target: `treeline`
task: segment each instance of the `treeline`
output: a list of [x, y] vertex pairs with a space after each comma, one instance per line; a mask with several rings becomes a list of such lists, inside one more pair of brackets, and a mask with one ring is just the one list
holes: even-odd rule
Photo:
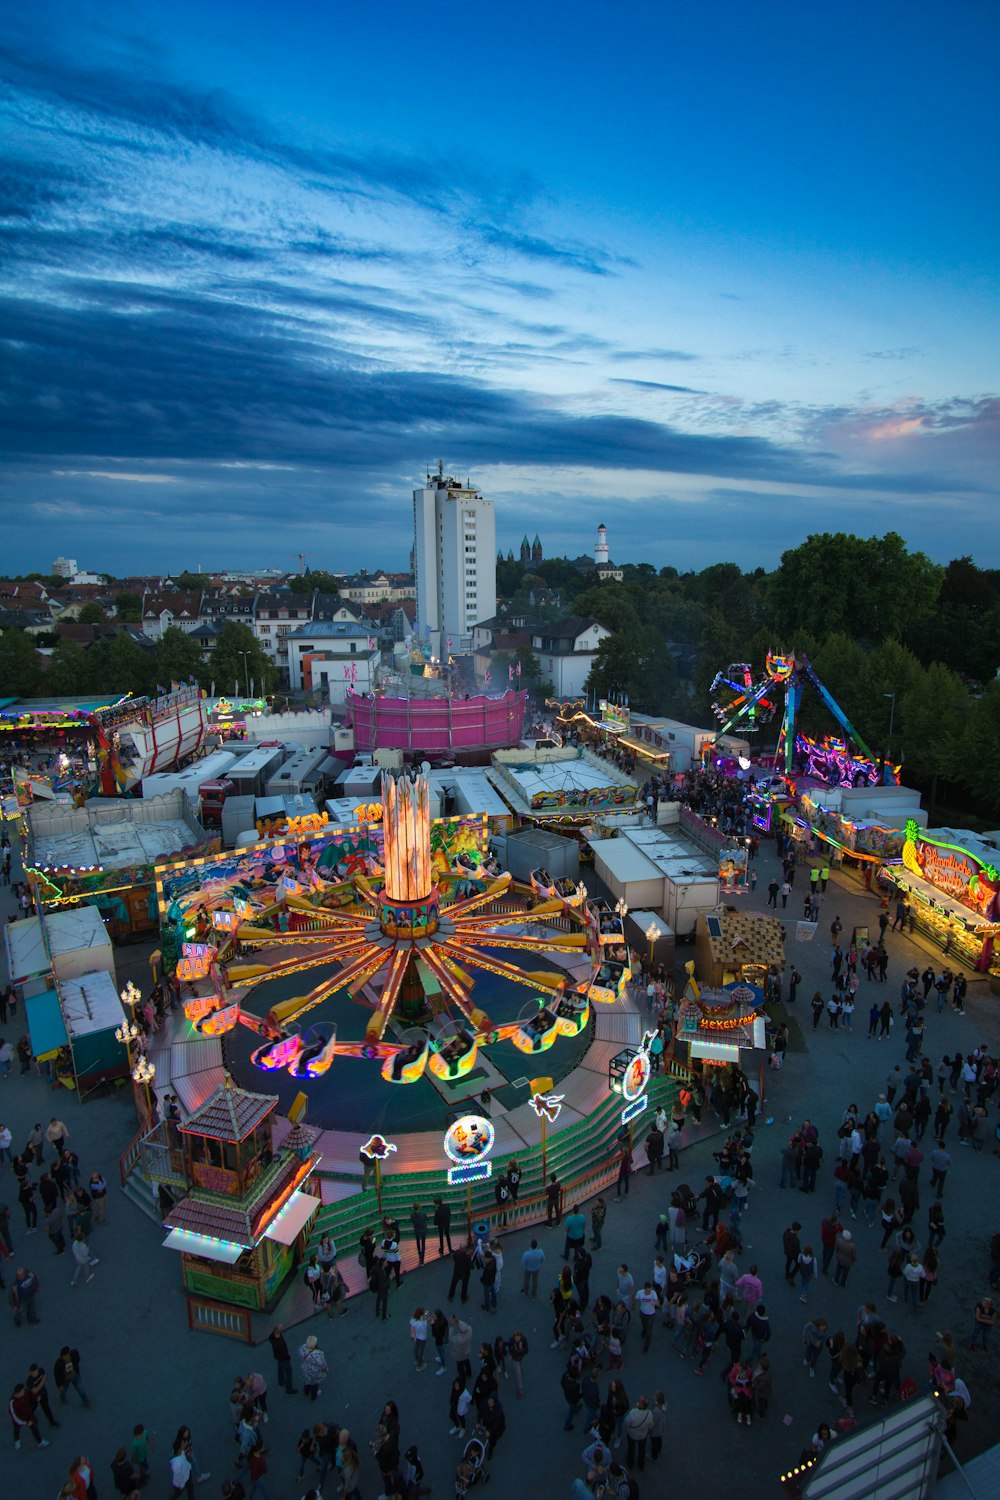
[[274, 689], [278, 673], [248, 626], [230, 620], [223, 625], [212, 653], [205, 660], [197, 640], [177, 627], [169, 627], [156, 645], [142, 646], [124, 631], [85, 645], [60, 637], [48, 657], [38, 651], [36, 641], [22, 629], [10, 628], [0, 632], [0, 697], [86, 697], [93, 694], [155, 694], [159, 686], [169, 688], [173, 681], [186, 682], [192, 679], [206, 689], [214, 683], [219, 694], [245, 693], [248, 682], [254, 685], [256, 694]]
[[[892, 533], [867, 539], [841, 533], [817, 535], [783, 554], [774, 573], [723, 562], [691, 574], [645, 564], [625, 565], [623, 582], [603, 582], [560, 558], [528, 566], [506, 562], [498, 566], [498, 591], [517, 606], [528, 608], [548, 590], [559, 590], [559, 605], [543, 605], [547, 612], [593, 616], [613, 633], [598, 652], [588, 687], [597, 694], [626, 693], [633, 708], [713, 724], [710, 687], [718, 670], [745, 660], [760, 674], [768, 650], [804, 652], [873, 752], [904, 761], [904, 779], [941, 797], [970, 803], [988, 819], [1000, 811], [1000, 781], [992, 764], [1000, 739], [1000, 570], [981, 569], [967, 556], [940, 567]], [[814, 694], [804, 698], [800, 723], [809, 732], [836, 732], [837, 724]], [[759, 736], [762, 746], [775, 736], [767, 728]]]

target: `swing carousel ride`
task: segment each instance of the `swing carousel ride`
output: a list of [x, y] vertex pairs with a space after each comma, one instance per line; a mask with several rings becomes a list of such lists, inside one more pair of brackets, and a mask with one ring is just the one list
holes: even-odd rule
[[[544, 871], [534, 872], [531, 886], [515, 886], [510, 875], [488, 861], [462, 852], [445, 871], [433, 865], [428, 780], [382, 776], [382, 851], [337, 886], [339, 907], [314, 904], [325, 884], [302, 851], [295, 870], [286, 872], [270, 905], [254, 911], [244, 895], [215, 890], [210, 882], [186, 908], [184, 932], [210, 941], [183, 942], [177, 977], [208, 991], [185, 1001], [185, 1013], [202, 1036], [217, 1036], [243, 1026], [258, 1035], [249, 1060], [262, 1071], [284, 1070], [296, 1080], [318, 1079], [340, 1057], [379, 1061], [385, 1082], [411, 1085], [429, 1072], [439, 1085], [452, 1084], [472, 1071], [479, 1049], [508, 1040], [524, 1055], [545, 1052], [560, 1037], [578, 1037], [589, 1024], [591, 1001], [615, 1002], [630, 976], [621, 914], [586, 898], [584, 887], [549, 882]], [[535, 992], [513, 1020], [497, 1022], [476, 1003], [474, 970]], [[328, 971], [306, 992], [256, 1010], [249, 1005], [257, 986], [322, 966]], [[335, 1015], [302, 1022], [337, 996], [369, 1011], [361, 1039], [340, 1039]], [[525, 969], [502, 952], [552, 956], [558, 967]], [[280, 930], [291, 914], [308, 919], [298, 930]]]

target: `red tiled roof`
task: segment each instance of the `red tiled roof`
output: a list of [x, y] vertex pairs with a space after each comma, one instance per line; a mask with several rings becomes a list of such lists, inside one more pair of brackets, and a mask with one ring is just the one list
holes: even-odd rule
[[196, 1188], [172, 1208], [164, 1221], [164, 1226], [169, 1229], [180, 1229], [203, 1235], [209, 1235], [251, 1248], [259, 1241], [261, 1231], [274, 1216], [275, 1204], [285, 1202], [294, 1188], [307, 1177], [311, 1168], [296, 1156], [289, 1153], [274, 1176], [269, 1177], [265, 1185], [243, 1203]]

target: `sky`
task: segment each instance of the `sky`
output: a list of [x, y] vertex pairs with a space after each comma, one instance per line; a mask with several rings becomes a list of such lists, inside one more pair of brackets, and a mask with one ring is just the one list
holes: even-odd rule
[[538, 531], [547, 555], [592, 551], [598, 522], [607, 523], [612, 559], [697, 569], [722, 560], [765, 569], [814, 531], [896, 532], [939, 561], [970, 553], [981, 566], [1000, 567], [1000, 362], [997, 61], [1000, 11], [986, 0], [838, 5], [606, 2], [356, 6], [343, 0], [135, 3], [50, 0], [0, 14], [0, 509], [4, 571], [46, 570], [59, 553], [116, 573], [265, 566], [406, 568], [412, 532], [411, 491], [438, 461], [494, 499], [503, 551]]

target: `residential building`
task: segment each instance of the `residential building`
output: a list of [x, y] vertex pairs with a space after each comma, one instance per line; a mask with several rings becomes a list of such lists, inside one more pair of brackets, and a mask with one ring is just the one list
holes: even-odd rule
[[312, 619], [313, 594], [299, 594], [284, 590], [258, 595], [253, 627], [255, 635], [269, 658], [281, 671], [284, 682], [288, 681], [288, 637], [298, 626]]
[[323, 691], [331, 703], [344, 702], [348, 692], [367, 693], [374, 690], [376, 669], [381, 658], [376, 638], [369, 627], [353, 621], [315, 621], [295, 627], [287, 636], [288, 676], [291, 690]]
[[469, 650], [474, 624], [496, 613], [496, 535], [494, 505], [474, 487], [444, 475], [442, 464], [436, 475], [428, 475], [426, 487], [413, 491], [414, 519], [414, 546], [418, 632], [429, 640], [433, 656]]
[[556, 697], [576, 697], [583, 694], [585, 683], [593, 664], [598, 645], [612, 633], [593, 618], [571, 617], [541, 626], [533, 636], [531, 644], [538, 659], [542, 678], [551, 679]]
[[193, 631], [202, 621], [202, 604], [203, 596], [200, 590], [176, 590], [160, 592], [149, 591], [143, 595], [141, 619], [144, 632], [151, 639], [159, 641], [167, 629], [173, 626], [188, 632]]
[[415, 584], [412, 575], [400, 574], [388, 575], [382, 572], [373, 575], [364, 572], [347, 578], [341, 586], [340, 593], [343, 598], [364, 606], [413, 599], [415, 594]]
[[76, 559], [67, 558], [60, 556], [52, 563], [50, 572], [52, 576], [72, 580], [78, 571]]

